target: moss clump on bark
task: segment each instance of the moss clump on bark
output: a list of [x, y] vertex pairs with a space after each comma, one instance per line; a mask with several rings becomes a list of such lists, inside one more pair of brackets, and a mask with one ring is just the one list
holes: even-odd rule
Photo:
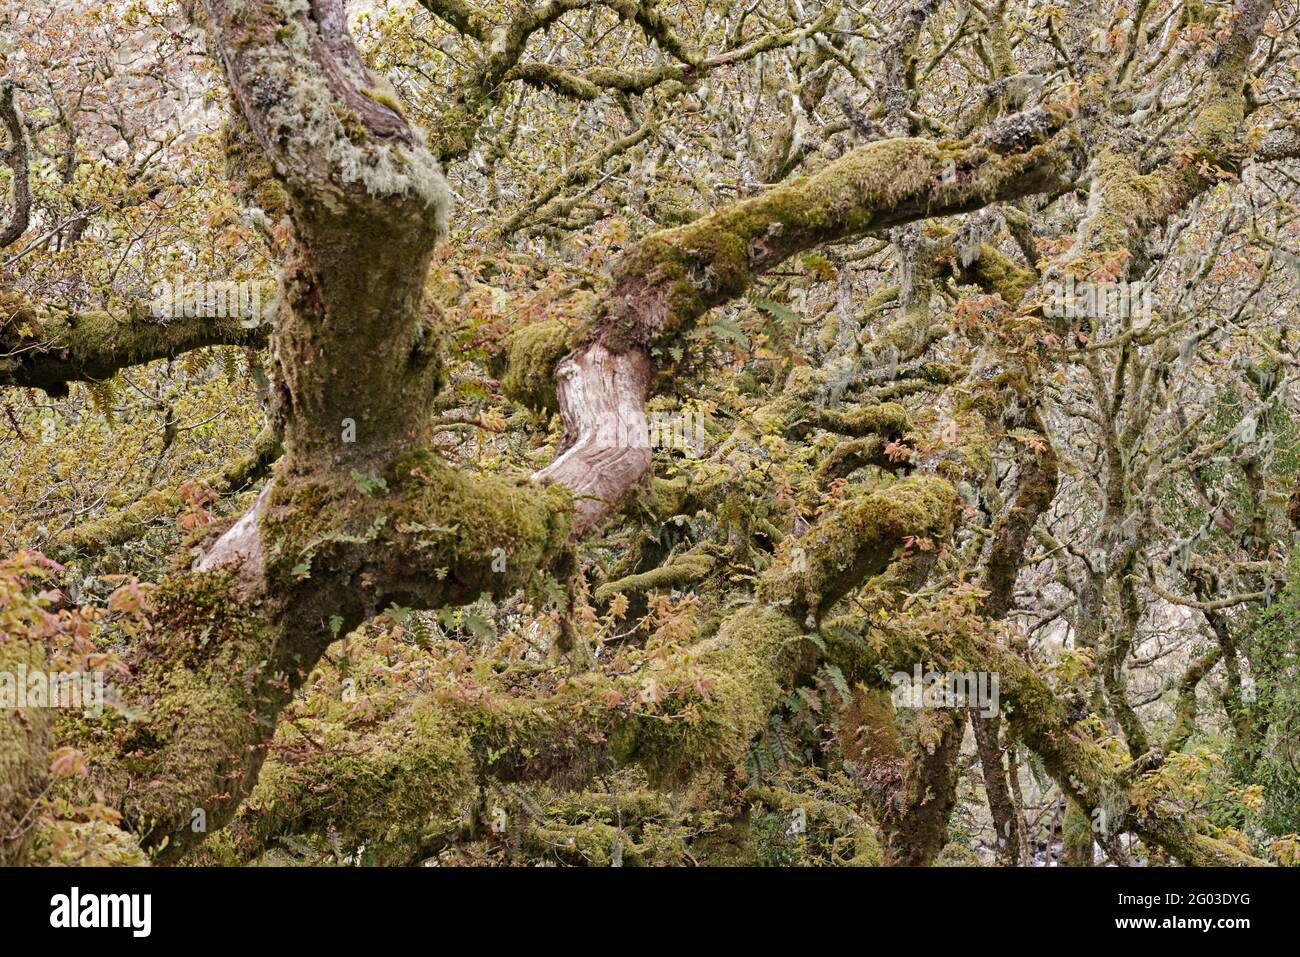
[[[233, 854], [241, 864], [261, 853], [280, 835], [328, 835], [347, 856], [365, 851], [366, 859], [378, 864], [408, 864], [429, 837], [453, 829], [475, 794], [474, 770], [465, 733], [437, 705], [419, 701], [376, 726], [367, 722], [359, 728], [342, 723], [315, 725], [325, 732], [303, 761], [268, 761], [254, 789], [215, 855]], [[286, 726], [280, 736], [288, 746], [301, 738], [300, 732]]]
[[933, 475], [920, 475], [898, 482], [884, 490], [848, 499], [823, 516], [805, 536], [797, 541], [774, 570], [765, 577], [758, 592], [764, 600], [781, 605], [811, 626], [853, 587], [885, 569], [910, 540], [914, 547], [935, 547], [953, 520], [958, 499], [953, 485]]
[[501, 388], [506, 395], [530, 407], [554, 412], [558, 411], [554, 370], [559, 361], [569, 352], [580, 344], [585, 334], [583, 326], [564, 319], [548, 319], [513, 330], [508, 336], [503, 354], [504, 367], [501, 373]]
[[795, 676], [805, 671], [817, 656], [817, 649], [794, 620], [779, 609], [756, 604], [731, 616], [699, 655], [699, 664], [712, 679], [708, 695], [694, 693], [672, 699], [671, 704], [652, 713], [633, 713], [621, 721], [610, 736], [610, 753], [619, 763], [634, 762], [645, 770], [652, 783], [679, 781], [706, 767], [734, 768]]
[[274, 728], [275, 716], [289, 696], [289, 681], [275, 669], [277, 630], [264, 611], [239, 592], [233, 570], [224, 569], [174, 576], [165, 580], [151, 597], [153, 630], [141, 640], [127, 692], [132, 703], [146, 711], [144, 721], [122, 728], [115, 750], [122, 757], [94, 769], [99, 783], [112, 790], [126, 789], [123, 804], [127, 823], [167, 860], [172, 860], [229, 820], [258, 770], [265, 754], [262, 746]]
[[472, 601], [485, 592], [500, 597], [528, 584], [534, 575], [567, 549], [572, 526], [572, 497], [564, 485], [540, 486], [521, 477], [471, 475], [451, 466], [427, 450], [412, 450], [392, 458], [379, 475], [326, 475], [307, 481], [277, 483], [261, 525], [266, 546], [268, 577], [288, 583], [331, 575], [346, 583], [364, 575], [377, 606], [406, 599], [425, 607]]
[[634, 594], [656, 589], [671, 589], [695, 583], [708, 576], [714, 565], [714, 559], [706, 554], [688, 554], [644, 573], [630, 575], [604, 584], [597, 588], [593, 596], [595, 602], [603, 604], [618, 594]]

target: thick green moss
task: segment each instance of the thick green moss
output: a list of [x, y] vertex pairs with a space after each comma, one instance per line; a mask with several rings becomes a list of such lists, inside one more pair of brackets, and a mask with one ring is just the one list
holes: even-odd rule
[[210, 832], [230, 818], [261, 763], [264, 752], [260, 746], [271, 734], [276, 714], [288, 697], [288, 683], [274, 668], [276, 628], [263, 611], [240, 594], [232, 571], [221, 570], [173, 576], [163, 581], [151, 597], [151, 628], [136, 641], [132, 677], [124, 689], [129, 701], [145, 715], [140, 722], [114, 728], [112, 741], [87, 729], [87, 754], [92, 766], [91, 783], [120, 798], [127, 825], [166, 860], [172, 860], [207, 834], [193, 825], [201, 819]]
[[619, 593], [634, 594], [656, 589], [671, 589], [695, 583], [708, 576], [714, 565], [714, 559], [706, 554], [691, 554], [681, 556], [675, 560], [647, 572], [632, 575], [601, 585], [593, 595], [595, 602], [604, 604]]
[[[32, 834], [19, 823], [29, 820], [33, 806], [43, 792], [49, 774], [48, 753], [50, 744], [48, 708], [0, 709], [0, 865], [11, 866], [26, 863]], [[16, 631], [12, 634], [0, 630], [0, 671], [15, 677], [23, 667], [29, 673], [41, 673], [46, 667], [45, 648], [40, 640], [32, 640]], [[0, 607], [0, 625], [9, 621], [5, 614], [13, 610]]]
[[850, 498], [822, 517], [760, 583], [760, 597], [789, 609], [790, 613], [815, 622], [850, 590], [873, 575], [880, 574], [910, 539], [916, 547], [938, 547], [938, 540], [952, 523], [958, 499], [952, 484], [933, 475], [919, 475], [896, 483], [882, 491]]
[[770, 712], [788, 688], [793, 675], [804, 672], [818, 653], [796, 622], [779, 609], [756, 604], [731, 616], [700, 656], [701, 667], [714, 679], [708, 696], [692, 695], [673, 701], [671, 708], [649, 713], [633, 713], [619, 723], [610, 737], [610, 752], [619, 763], [635, 762], [645, 770], [652, 782], [681, 780], [706, 767], [733, 767], [740, 762], [750, 741], [762, 729]]
[[[310, 480], [277, 482], [261, 524], [265, 546], [267, 575], [291, 593], [299, 583], [304, 594], [321, 595], [323, 581], [334, 580], [347, 591], [358, 614], [368, 607], [372, 613], [394, 601], [426, 608], [471, 601], [486, 593], [501, 597], [525, 585], [567, 551], [572, 528], [571, 492], [563, 485], [540, 486], [521, 477], [468, 474], [449, 465], [427, 450], [412, 450], [394, 457], [379, 475], [326, 475]], [[348, 620], [349, 612], [324, 610], [322, 620], [337, 612]]]
[[562, 319], [550, 319], [517, 328], [508, 335], [504, 352], [505, 365], [501, 377], [501, 386], [504, 394], [530, 407], [554, 412], [558, 411], [554, 373], [555, 366], [564, 356], [580, 344], [585, 334], [584, 326]]
[[[302, 761], [287, 763], [277, 760], [268, 762], [246, 804], [229, 829], [227, 841], [238, 860], [246, 862], [269, 846], [279, 835], [328, 834], [349, 854], [365, 849], [367, 859], [380, 864], [409, 864], [428, 836], [451, 829], [469, 807], [475, 792], [474, 770], [466, 736], [440, 707], [419, 701], [413, 707], [376, 725], [333, 726], [333, 733]], [[299, 735], [287, 727], [281, 735], [290, 745]]]

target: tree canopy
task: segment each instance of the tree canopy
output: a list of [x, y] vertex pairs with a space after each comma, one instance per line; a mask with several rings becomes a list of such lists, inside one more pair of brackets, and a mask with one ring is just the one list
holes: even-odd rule
[[0, 12], [0, 864], [411, 864], [1296, 865], [1300, 860], [1300, 436], [1295, 427], [1300, 276], [1300, 7], [1292, 0], [114, 0], [101, 4], [24, 0]]

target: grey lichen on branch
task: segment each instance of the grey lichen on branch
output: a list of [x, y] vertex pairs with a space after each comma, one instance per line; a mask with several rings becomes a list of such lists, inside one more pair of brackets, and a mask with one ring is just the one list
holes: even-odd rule
[[429, 217], [444, 231], [449, 195], [438, 163], [408, 124], [386, 82], [367, 71], [348, 33], [343, 0], [206, 0], [218, 51], [243, 116], [269, 155], [278, 174], [297, 198], [325, 206], [336, 215], [365, 210], [393, 215], [405, 204], [416, 218]]
[[8, 220], [0, 226], [0, 250], [19, 240], [29, 226], [32, 206], [32, 193], [30, 179], [30, 166], [28, 144], [22, 116], [15, 100], [15, 82], [7, 77], [0, 80], [0, 125], [4, 128], [9, 145], [0, 151], [0, 160], [10, 167], [12, 177], [10, 210]]

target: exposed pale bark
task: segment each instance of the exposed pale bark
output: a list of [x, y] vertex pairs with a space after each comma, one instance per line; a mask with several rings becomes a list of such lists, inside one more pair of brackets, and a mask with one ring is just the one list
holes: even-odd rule
[[[1068, 111], [1046, 107], [1003, 119], [972, 141], [945, 144], [919, 139], [891, 139], [865, 145], [810, 177], [798, 179], [682, 227], [651, 235], [623, 256], [612, 272], [613, 285], [596, 309], [585, 344], [565, 358], [567, 338], [559, 328], [551, 331], [549, 345], [538, 347], [536, 330], [526, 332], [528, 347], [515, 349], [510, 360], [519, 367], [506, 374], [517, 396], [537, 403], [546, 393], [552, 370], [565, 370], [557, 385], [567, 416], [581, 431], [567, 435], [562, 474], [580, 500], [589, 500], [578, 522], [583, 529], [595, 528], [644, 473], [649, 457], [637, 472], [637, 456], [610, 442], [649, 445], [643, 418], [633, 407], [644, 403], [650, 385], [651, 349], [675, 341], [709, 310], [743, 293], [755, 277], [803, 249], [923, 218], [965, 211], [995, 200], [1064, 188], [1076, 175], [1076, 143], [1068, 129]], [[618, 410], [623, 419], [599, 426], [575, 412], [571, 391], [580, 384], [583, 400], [594, 409]], [[618, 472], [603, 476], [602, 463], [612, 454], [619, 465]], [[612, 374], [575, 376], [573, 369], [612, 369]], [[634, 356], [611, 365], [609, 354]]]
[[555, 461], [534, 476], [535, 480], [559, 482], [575, 491], [574, 533], [581, 536], [592, 530], [635, 486], [648, 472], [650, 464], [649, 431], [643, 405], [649, 388], [650, 370], [649, 358], [642, 350], [614, 353], [598, 343], [565, 358], [556, 369], [557, 391], [565, 429], [565, 443]]

